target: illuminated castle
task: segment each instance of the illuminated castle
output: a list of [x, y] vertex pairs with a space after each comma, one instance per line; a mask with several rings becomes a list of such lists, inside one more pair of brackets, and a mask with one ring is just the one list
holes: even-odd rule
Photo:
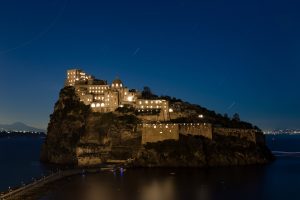
[[148, 112], [149, 113], [158, 113], [159, 118], [158, 116], [157, 120], [164, 121], [169, 120], [169, 102], [165, 100], [161, 99], [146, 99], [142, 98], [142, 94], [134, 89], [129, 90], [128, 88], [124, 86], [123, 82], [118, 78], [113, 81], [111, 85], [108, 84], [107, 81], [97, 79], [93, 76], [86, 74], [83, 70], [77, 69], [72, 69], [67, 71], [67, 78], [64, 86], [71, 86], [75, 87], [77, 94], [82, 102], [87, 105], [90, 105], [94, 112], [111, 112], [115, 111], [118, 107], [129, 107], [134, 108], [136, 112], [145, 113], [146, 116]]

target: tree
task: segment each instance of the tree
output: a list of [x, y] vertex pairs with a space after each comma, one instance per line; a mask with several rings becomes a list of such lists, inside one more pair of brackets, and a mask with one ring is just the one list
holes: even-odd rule
[[229, 119], [228, 114], [226, 112], [224, 115], [224, 118]]
[[157, 95], [154, 95], [151, 90], [150, 87], [146, 86], [145, 86], [142, 92], [142, 97], [145, 99], [152, 99], [157, 98]]
[[238, 121], [240, 121], [240, 117], [238, 113], [235, 113], [233, 116], [233, 120], [240, 122]]

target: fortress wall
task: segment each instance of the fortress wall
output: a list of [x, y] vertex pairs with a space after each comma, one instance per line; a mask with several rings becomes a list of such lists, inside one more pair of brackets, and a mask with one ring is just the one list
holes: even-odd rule
[[98, 154], [109, 151], [111, 149], [107, 148], [104, 148], [100, 146], [87, 146], [85, 147], [76, 147], [76, 153], [77, 157], [87, 154]]
[[230, 136], [237, 137], [241, 139], [245, 139], [252, 142], [256, 143], [258, 142], [260, 143], [262, 139], [260, 138], [262, 133], [254, 129], [244, 129], [226, 128], [213, 128], [213, 133], [216, 134], [214, 133], [225, 136]]
[[158, 141], [171, 140], [179, 140], [179, 128], [178, 124], [141, 124], [143, 125], [138, 125], [138, 130], [141, 130], [142, 134], [142, 144], [160, 142]]
[[145, 121], [150, 121], [154, 122], [161, 121], [169, 121], [170, 118], [168, 113], [162, 110], [161, 111], [158, 115], [138, 115], [137, 117], [142, 120]]
[[179, 127], [179, 133], [183, 135], [203, 136], [204, 137], [211, 139], [212, 139], [212, 126], [211, 124], [203, 123], [187, 123], [185, 124], [180, 124]]
[[175, 119], [181, 118], [188, 117], [188, 115], [186, 113], [182, 112], [170, 112], [170, 119], [174, 120]]
[[102, 163], [102, 161], [100, 157], [92, 156], [83, 156], [85, 157], [80, 157], [76, 158], [78, 159], [78, 166], [83, 166], [81, 167], [87, 166], [91, 166], [98, 165]]
[[157, 115], [140, 115], [136, 116], [141, 120], [144, 121], [159, 121], [159, 116]]

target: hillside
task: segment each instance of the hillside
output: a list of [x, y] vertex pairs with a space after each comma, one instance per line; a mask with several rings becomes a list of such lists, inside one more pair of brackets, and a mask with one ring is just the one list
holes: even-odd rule
[[[211, 139], [201, 136], [183, 135], [180, 133], [178, 140], [170, 140], [166, 139], [151, 143], [142, 144], [143, 139], [145, 133], [136, 126], [145, 122], [145, 116], [130, 108], [125, 107], [118, 109], [115, 112], [103, 113], [92, 112], [89, 106], [84, 105], [76, 94], [73, 87], [66, 87], [61, 90], [59, 99], [55, 105], [54, 111], [50, 118], [47, 133], [47, 137], [41, 153], [41, 159], [46, 162], [61, 164], [66, 164], [90, 166], [102, 163], [109, 159], [124, 160], [130, 160], [130, 165], [148, 167], [155, 166], [184, 167], [191, 166], [195, 167], [258, 164], [268, 163], [274, 158], [266, 146], [263, 133], [260, 130], [249, 123], [239, 121], [238, 119], [230, 119], [215, 113], [199, 106], [176, 100], [169, 101], [171, 105], [175, 104], [179, 105], [174, 110], [172, 116], [180, 115], [181, 116], [164, 123], [174, 123], [178, 122], [183, 123], [191, 122], [196, 123], [211, 123], [213, 134]], [[205, 118], [198, 117], [200, 113], [205, 115]], [[244, 130], [250, 130], [250, 135]], [[214, 128], [216, 127], [222, 127], [222, 129]]]
[[29, 131], [36, 132], [45, 132], [45, 130], [40, 129], [26, 125], [26, 124], [19, 122], [15, 122], [17, 123], [9, 124], [0, 124], [0, 130], [11, 131], [24, 131], [31, 132]]

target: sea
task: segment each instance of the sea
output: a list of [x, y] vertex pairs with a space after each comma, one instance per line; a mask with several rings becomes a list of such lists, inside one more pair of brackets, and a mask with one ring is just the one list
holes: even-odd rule
[[[265, 199], [276, 200], [291, 199], [300, 200], [300, 135], [284, 135], [266, 135], [267, 144], [276, 156], [276, 160], [270, 164], [240, 167], [226, 167], [206, 169], [190, 168], [172, 169], [168, 168], [144, 169], [129, 169], [117, 172], [105, 172], [76, 176], [60, 182], [54, 187], [50, 187], [37, 196], [36, 199], [43, 200], [61, 199], [88, 200], [97, 200], [101, 199], [108, 200], [195, 200], [203, 200], [242, 199], [240, 200]], [[15, 187], [31, 181], [36, 178], [41, 177], [56, 169], [52, 166], [48, 166], [39, 162], [40, 150], [45, 137], [23, 137], [8, 137], [0, 138], [0, 191], [5, 191], [10, 187]]]

